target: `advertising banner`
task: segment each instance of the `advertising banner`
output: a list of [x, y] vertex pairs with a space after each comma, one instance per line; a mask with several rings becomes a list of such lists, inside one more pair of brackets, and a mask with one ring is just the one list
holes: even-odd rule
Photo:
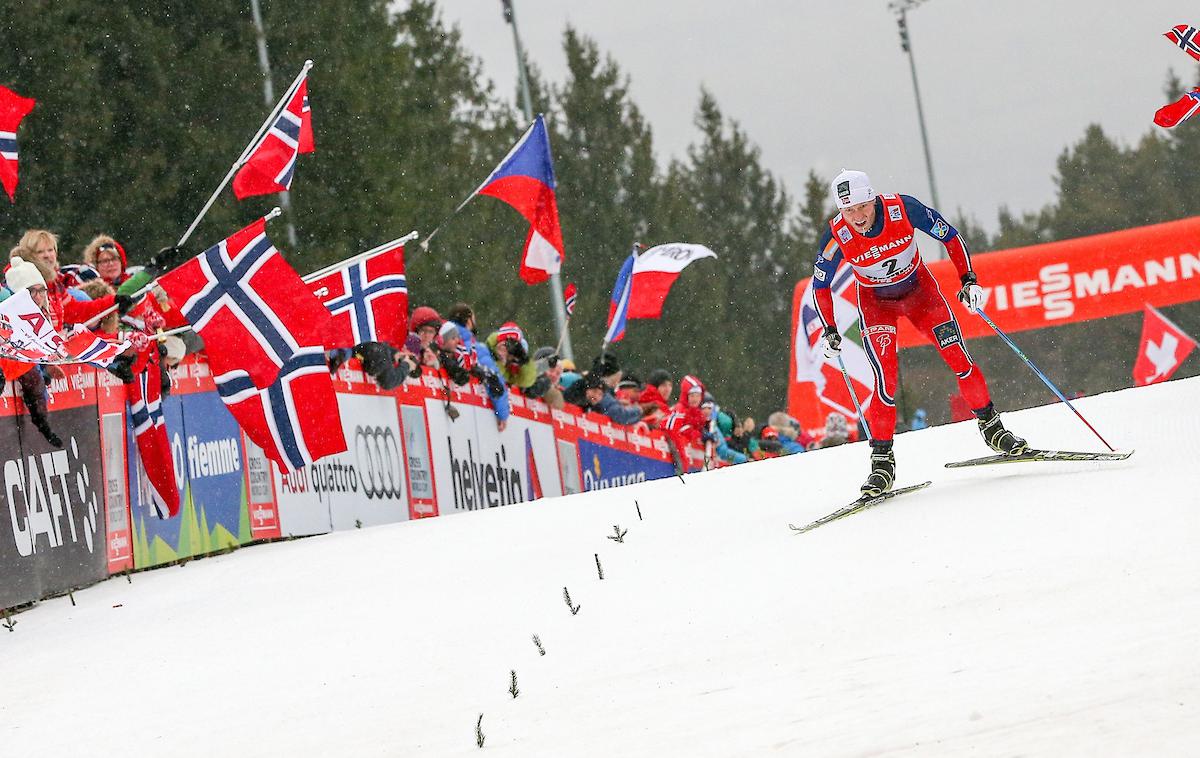
[[311, 534], [340, 529], [349, 529], [409, 519], [408, 491], [403, 445], [395, 396], [339, 393], [337, 397], [342, 426], [348, 446], [347, 452], [322, 458], [313, 464], [286, 476], [273, 467], [282, 528], [285, 535]]
[[400, 409], [408, 474], [411, 518], [420, 518], [437, 515], [432, 459], [429, 453], [428, 436], [423, 405], [402, 405]]
[[583, 489], [589, 491], [627, 485], [675, 475], [674, 466], [670, 463], [654, 458], [647, 457], [582, 440], [579, 440], [578, 447]]
[[512, 415], [504, 432], [498, 430], [495, 415], [490, 408], [459, 402], [451, 403], [458, 416], [452, 420], [439, 400], [427, 399], [426, 414], [433, 457], [438, 509], [441, 515], [513, 504], [552, 495], [561, 495], [563, 490], [553, 430], [549, 423], [537, 422]]
[[129, 502], [127, 496], [127, 466], [124, 433], [126, 427], [125, 416], [122, 412], [103, 413], [100, 420], [101, 430], [105, 505], [107, 529], [108, 569], [111, 574], [134, 567], [132, 532], [129, 521]]
[[180, 513], [172, 519], [160, 519], [154, 515], [148, 495], [148, 484], [131, 429], [127, 429], [131, 510], [134, 532], [135, 564], [139, 569], [247, 543], [252, 539], [248, 515], [240, 431], [215, 391], [191, 394], [173, 395], [163, 399], [162, 408], [172, 451], [177, 486], [180, 492]]
[[49, 424], [65, 445], [61, 449], [50, 445], [23, 414], [0, 418], [0, 466], [3, 476], [3, 511], [0, 515], [0, 607], [9, 607], [98, 581], [108, 575], [103, 505], [101, 495], [104, 486], [100, 455], [99, 420], [94, 403], [49, 412]]

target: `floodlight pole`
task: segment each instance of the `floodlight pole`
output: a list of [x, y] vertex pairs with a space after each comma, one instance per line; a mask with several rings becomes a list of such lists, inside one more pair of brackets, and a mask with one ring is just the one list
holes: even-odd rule
[[[260, 68], [262, 72], [264, 96], [268, 109], [273, 108], [276, 102], [274, 95], [271, 71], [267, 48], [265, 30], [260, 9], [259, 0], [250, 0], [253, 20], [255, 26], [258, 56]], [[292, 212], [289, 194], [285, 191], [279, 193], [280, 205], [287, 214], [285, 222], [287, 238], [292, 251], [295, 252], [298, 242], [296, 231], [292, 221]]]
[[933, 207], [942, 211], [937, 192], [931, 155], [924, 116], [913, 52], [907, 26], [907, 12], [925, 0], [893, 0], [889, 4], [889, 8], [896, 12], [902, 49], [908, 56], [915, 97], [920, 130], [932, 200]]
[[[512, 0], [501, 0], [505, 20], [512, 28], [523, 107], [526, 124], [531, 124], [534, 118], [524, 54], [520, 39]], [[561, 335], [561, 355], [567, 359], [574, 360], [568, 320], [563, 299], [563, 289], [560, 274], [556, 272], [549, 276], [553, 310], [557, 332]]]

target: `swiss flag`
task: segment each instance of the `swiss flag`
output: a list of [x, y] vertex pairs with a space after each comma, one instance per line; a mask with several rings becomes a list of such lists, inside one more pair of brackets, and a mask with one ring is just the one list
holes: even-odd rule
[[1148, 304], [1144, 310], [1144, 322], [1138, 355], [1133, 370], [1133, 376], [1136, 387], [1167, 380], [1174, 373], [1196, 346], [1197, 342]]

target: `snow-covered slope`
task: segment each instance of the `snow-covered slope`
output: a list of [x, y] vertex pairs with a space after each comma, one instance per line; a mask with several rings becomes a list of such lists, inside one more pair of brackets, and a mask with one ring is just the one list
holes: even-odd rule
[[[851, 499], [866, 472], [867, 450], [860, 444], [712, 472], [514, 507], [276, 544], [112, 581], [20, 614], [14, 633], [0, 631], [0, 744], [5, 755], [586, 756], [1200, 755], [1200, 508], [1196, 403], [1200, 380], [1192, 379], [1081, 400], [1078, 406], [1113, 443], [1138, 452], [1127, 462], [1033, 464], [947, 471], [942, 462], [987, 453], [972, 423], [903, 434], [896, 442], [900, 484], [933, 479], [933, 487], [797, 537], [785, 525], [814, 519]], [[1007, 415], [1008, 425], [1038, 446], [1095, 450], [1099, 444], [1063, 405]], [[475, 745], [475, 725], [483, 713], [484, 753]], [[509, 695], [510, 671], [516, 671], [519, 698]], [[580, 611], [567, 611], [564, 586]]]

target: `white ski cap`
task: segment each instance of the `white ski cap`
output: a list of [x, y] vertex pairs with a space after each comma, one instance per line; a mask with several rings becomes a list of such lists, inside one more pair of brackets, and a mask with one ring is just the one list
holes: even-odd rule
[[834, 179], [831, 184], [834, 201], [838, 209], [843, 209], [855, 205], [873, 200], [876, 194], [866, 173], [859, 171], [843, 169]]

